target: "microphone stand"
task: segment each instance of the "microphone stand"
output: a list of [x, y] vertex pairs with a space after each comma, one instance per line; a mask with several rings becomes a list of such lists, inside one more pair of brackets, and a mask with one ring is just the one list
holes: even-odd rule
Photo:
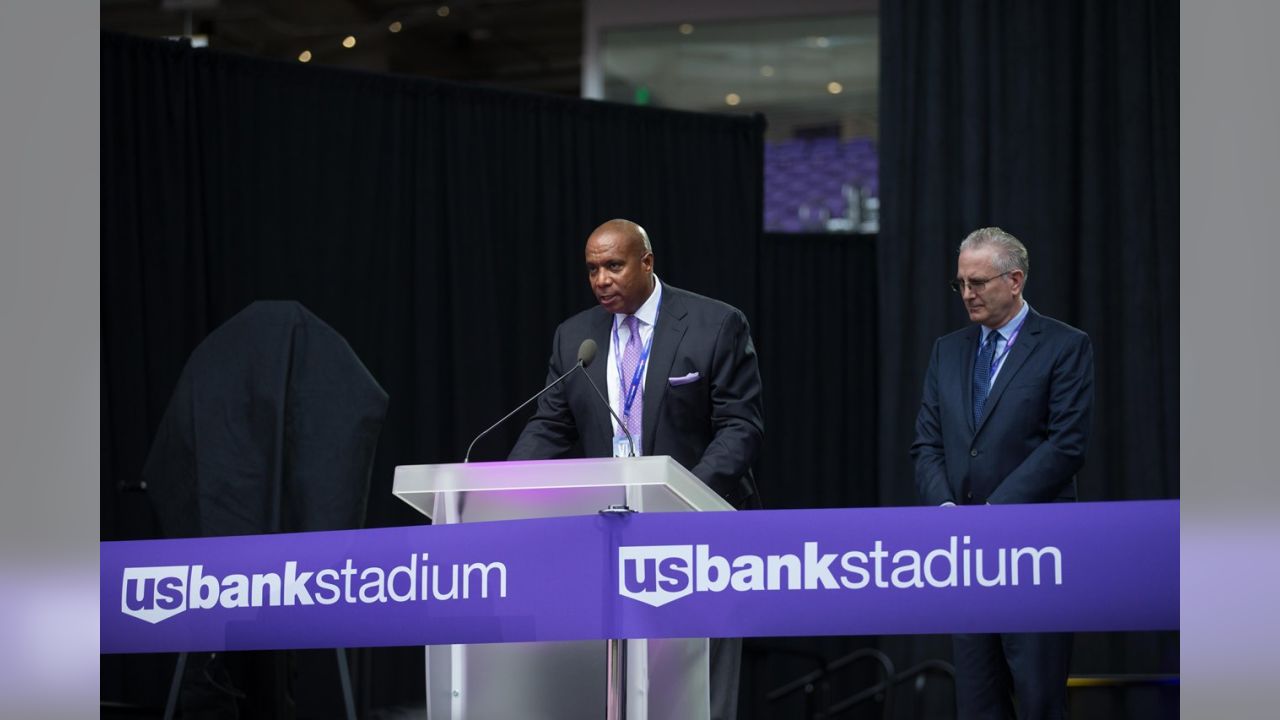
[[547, 392], [574, 372], [585, 367], [584, 361], [580, 358], [577, 363], [568, 371], [549, 384], [540, 391], [475, 437], [468, 447], [463, 463], [469, 462], [469, 457], [476, 442], [514, 415]]

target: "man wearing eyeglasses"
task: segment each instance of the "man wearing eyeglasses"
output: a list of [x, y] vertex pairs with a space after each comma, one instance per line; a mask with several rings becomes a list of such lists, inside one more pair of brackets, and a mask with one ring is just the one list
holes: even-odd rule
[[[1093, 360], [1090, 340], [1084, 332], [1037, 313], [1022, 297], [1030, 263], [1023, 243], [998, 227], [974, 230], [960, 245], [957, 276], [950, 286], [960, 295], [973, 325], [936, 340], [926, 375], [912, 449], [917, 489], [924, 503], [938, 506], [1075, 501], [1077, 473], [1083, 463], [1093, 405]], [[957, 709], [959, 718], [1014, 718], [1044, 718], [1066, 718], [1066, 683], [1072, 643], [1071, 633], [1008, 633], [953, 635]]]

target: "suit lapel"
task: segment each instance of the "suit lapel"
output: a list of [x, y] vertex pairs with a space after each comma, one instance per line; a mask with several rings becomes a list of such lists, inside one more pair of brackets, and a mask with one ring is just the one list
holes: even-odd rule
[[978, 346], [981, 336], [981, 331], [978, 326], [974, 326], [968, 336], [968, 340], [965, 346], [965, 369], [961, 386], [965, 415], [970, 429], [976, 433], [973, 416], [973, 398], [974, 370]]
[[[603, 310], [593, 319], [590, 330], [590, 337], [597, 342], [598, 350], [597, 359], [585, 369], [589, 376], [605, 395], [605, 401], [608, 402], [607, 367], [613, 360], [610, 348], [613, 314]], [[583, 391], [589, 393], [588, 407], [593, 408], [592, 414], [587, 427], [590, 432], [603, 434], [604, 445], [611, 447], [613, 434], [612, 418], [607, 408], [602, 407], [594, 391], [584, 387]]]
[[668, 285], [664, 285], [645, 378], [642, 436], [643, 454], [648, 456], [652, 451], [657, 422], [660, 415], [661, 405], [666, 396], [667, 382], [680, 343], [687, 329], [685, 318], [687, 311], [678, 291]]
[[1001, 367], [995, 382], [990, 391], [983, 413], [975, 430], [975, 434], [981, 429], [991, 415], [1006, 387], [1021, 368], [1038, 344], [1041, 328], [1038, 315], [1029, 310], [1023, 330], [1019, 334]]

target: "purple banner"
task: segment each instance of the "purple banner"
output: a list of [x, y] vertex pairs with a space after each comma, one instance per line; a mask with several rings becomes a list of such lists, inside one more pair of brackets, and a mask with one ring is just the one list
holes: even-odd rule
[[905, 634], [967, 632], [1162, 630], [1179, 628], [1179, 502], [1154, 501], [939, 508], [846, 509], [586, 516], [454, 525], [194, 539], [101, 543], [101, 652], [111, 653], [581, 640], [614, 637], [719, 637]]

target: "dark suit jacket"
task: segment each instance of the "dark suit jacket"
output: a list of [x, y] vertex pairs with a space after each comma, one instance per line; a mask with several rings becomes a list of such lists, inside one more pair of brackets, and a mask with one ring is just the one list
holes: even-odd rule
[[1025, 325], [1004, 362], [989, 393], [983, 416], [975, 425], [972, 414], [972, 378], [981, 332], [977, 324], [936, 340], [926, 376], [912, 451], [917, 489], [925, 504], [1031, 503], [1076, 498], [1075, 474], [1083, 464], [1093, 405], [1093, 362], [1090, 338], [1081, 331], [1030, 310]]
[[[664, 284], [643, 392], [642, 453], [647, 456], [669, 455], [733, 505], [740, 508], [756, 493], [750, 466], [756, 459], [763, 435], [762, 390], [756, 355], [745, 316], [730, 305]], [[544, 395], [510, 454], [510, 460], [565, 457], [578, 446], [586, 457], [611, 457], [613, 431], [609, 412], [584, 378], [574, 375]], [[556, 330], [549, 364], [548, 383], [575, 365], [580, 342], [588, 338], [596, 340], [601, 354], [586, 370], [604, 393], [613, 315], [597, 305], [566, 320]], [[697, 381], [673, 387], [668, 380], [694, 372], [700, 373]]]

